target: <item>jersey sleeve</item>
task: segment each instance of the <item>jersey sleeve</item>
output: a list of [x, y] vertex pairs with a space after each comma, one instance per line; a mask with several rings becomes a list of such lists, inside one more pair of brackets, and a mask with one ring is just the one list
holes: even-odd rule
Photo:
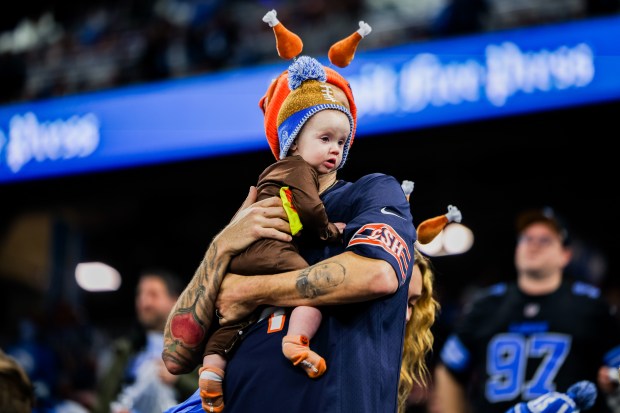
[[590, 319], [595, 320], [599, 323], [593, 331], [596, 331], [598, 344], [604, 351], [602, 364], [610, 367], [617, 368], [620, 364], [620, 322], [616, 314], [617, 308], [611, 305], [603, 298], [599, 287], [583, 282], [577, 281], [572, 284], [571, 289], [576, 301], [582, 306], [582, 309], [590, 314]]
[[506, 284], [498, 284], [487, 289], [476, 299], [464, 309], [461, 318], [456, 324], [453, 332], [449, 335], [440, 351], [439, 358], [441, 362], [459, 381], [464, 382], [467, 380], [471, 371], [474, 367], [474, 349], [476, 344], [476, 340], [482, 326], [487, 325], [489, 314], [493, 314], [496, 297], [504, 294], [506, 290]]
[[601, 317], [603, 324], [600, 330], [602, 331], [605, 351], [603, 359], [603, 364], [612, 368], [618, 368], [620, 365], [620, 321], [615, 314], [617, 310], [615, 306], [611, 306], [606, 302], [601, 302]]
[[447, 338], [440, 352], [439, 357], [442, 364], [460, 381], [465, 381], [472, 367], [473, 360], [472, 355], [472, 338], [470, 332], [470, 327], [473, 323], [474, 316], [470, 313], [464, 318], [460, 324]]
[[345, 236], [344, 242], [347, 250], [366, 257], [385, 260], [391, 264], [395, 271], [400, 286], [404, 285], [407, 278], [411, 273], [413, 264], [413, 245], [416, 239], [416, 234], [409, 204], [400, 185], [396, 179], [390, 176], [382, 174], [372, 174], [357, 181], [353, 199], [348, 207], [352, 208], [354, 217], [351, 221], [346, 223]]

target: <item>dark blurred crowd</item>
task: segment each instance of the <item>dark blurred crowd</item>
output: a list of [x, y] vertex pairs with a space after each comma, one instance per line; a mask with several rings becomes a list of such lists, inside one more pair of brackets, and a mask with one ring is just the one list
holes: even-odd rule
[[304, 53], [318, 56], [326, 54], [331, 44], [357, 30], [359, 21], [364, 20], [373, 27], [373, 35], [364, 40], [363, 49], [370, 49], [441, 37], [568, 20], [618, 12], [620, 0], [553, 0], [542, 2], [531, 0], [423, 0], [412, 2], [401, 0], [345, 0], [334, 2], [323, 0], [227, 0], [98, 0], [86, 2], [50, 0], [39, 0], [35, 2], [18, 2], [0, 16], [0, 103], [20, 102], [67, 95], [171, 78], [179, 78], [226, 69], [277, 61], [272, 30], [261, 19], [268, 10], [276, 9], [280, 20], [304, 40]]
[[110, 343], [105, 334], [93, 327], [83, 314], [64, 300], [48, 304], [45, 308], [33, 306], [30, 311], [7, 324], [5, 331], [9, 336], [2, 335], [0, 341], [2, 350], [15, 359], [24, 370], [32, 384], [35, 408], [32, 413], [84, 413], [94, 405], [96, 384], [100, 366], [109, 355], [106, 349], [110, 348]]

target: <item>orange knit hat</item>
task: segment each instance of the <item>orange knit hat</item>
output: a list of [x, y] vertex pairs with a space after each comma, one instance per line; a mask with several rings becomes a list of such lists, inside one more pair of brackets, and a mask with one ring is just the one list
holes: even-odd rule
[[[283, 104], [291, 92], [289, 85], [289, 70], [285, 70], [271, 83], [266, 92], [259, 102], [259, 106], [264, 114], [264, 126], [267, 139], [273, 154], [278, 161], [281, 157], [281, 145], [278, 133], [278, 117]], [[269, 24], [273, 29], [276, 40], [276, 45], [279, 56], [285, 59], [295, 58], [302, 52], [303, 44], [299, 37], [285, 28], [276, 18], [276, 11], [272, 10], [263, 17], [263, 21]], [[359, 21], [360, 28], [348, 37], [334, 44], [330, 49], [328, 56], [332, 64], [341, 67], [346, 67], [352, 60], [359, 41], [371, 31], [370, 25]], [[325, 82], [333, 86], [344, 94], [345, 102], [352, 119], [351, 135], [343, 153], [343, 160], [340, 166], [344, 165], [345, 155], [353, 142], [357, 124], [357, 109], [349, 82], [340, 74], [330, 67], [323, 66], [326, 75]]]
[[349, 121], [349, 133], [343, 145], [342, 156], [338, 169], [345, 164], [348, 155], [353, 129], [354, 121], [344, 97], [338, 97], [334, 86], [326, 82], [327, 76], [323, 66], [314, 58], [307, 56], [300, 56], [288, 67], [288, 84], [291, 91], [281, 104], [276, 121], [279, 147], [279, 159], [286, 157], [291, 146], [308, 120], [317, 113], [324, 110], [337, 110], [346, 115]]

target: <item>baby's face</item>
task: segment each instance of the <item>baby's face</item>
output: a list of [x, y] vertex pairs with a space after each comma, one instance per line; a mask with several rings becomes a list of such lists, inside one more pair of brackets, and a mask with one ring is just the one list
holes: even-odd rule
[[327, 109], [319, 112], [314, 115], [306, 122], [289, 151], [289, 155], [300, 155], [321, 174], [329, 173], [336, 170], [341, 165], [343, 153], [345, 143], [350, 133], [350, 124], [348, 116], [345, 113], [338, 110]]

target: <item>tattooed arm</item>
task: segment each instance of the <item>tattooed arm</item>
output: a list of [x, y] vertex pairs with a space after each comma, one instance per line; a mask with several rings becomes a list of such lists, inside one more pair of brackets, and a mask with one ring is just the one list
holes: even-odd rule
[[398, 289], [398, 282], [392, 266], [384, 260], [363, 257], [352, 252], [345, 252], [304, 269], [273, 275], [255, 275], [251, 277], [228, 274], [222, 283], [217, 300], [217, 307], [224, 318], [220, 320], [220, 324], [228, 324], [246, 316], [259, 305], [290, 306], [309, 305], [314, 306], [344, 304], [365, 301], [393, 293]]
[[256, 188], [251, 187], [247, 198], [233, 219], [212, 241], [192, 279], [179, 298], [168, 318], [164, 334], [164, 348], [162, 356], [167, 369], [174, 374], [188, 373], [202, 362], [202, 353], [207, 339], [206, 334], [214, 320], [214, 303], [231, 257], [243, 250], [257, 239], [268, 238], [291, 241], [290, 230], [280, 198], [270, 198], [253, 204], [256, 198]]

